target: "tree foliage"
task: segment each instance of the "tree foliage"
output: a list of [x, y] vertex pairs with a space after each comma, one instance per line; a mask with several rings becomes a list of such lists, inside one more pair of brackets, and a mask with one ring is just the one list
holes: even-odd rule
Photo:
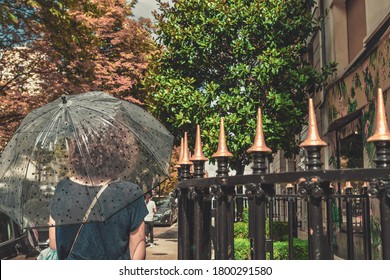
[[220, 117], [224, 117], [228, 148], [234, 155], [231, 166], [235, 170], [247, 163], [246, 150], [252, 145], [255, 128], [257, 108], [261, 107], [263, 111], [263, 122], [267, 143], [273, 150], [282, 149], [290, 155], [298, 150], [295, 137], [301, 130], [302, 124], [307, 111], [307, 95], [309, 91], [317, 90], [322, 84], [328, 74], [332, 72], [334, 65], [324, 68], [320, 74], [304, 61], [303, 56], [307, 50], [306, 45], [307, 40], [320, 26], [314, 20], [311, 11], [315, 0], [266, 0], [174, 0], [169, 4], [159, 0], [159, 13], [154, 14], [157, 20], [156, 33], [164, 51], [154, 58], [154, 62], [151, 66], [147, 83], [152, 89], [148, 103], [150, 109], [171, 130], [180, 133], [188, 131], [194, 136], [195, 124], [201, 124], [205, 155], [210, 157], [217, 149]]
[[144, 19], [139, 21], [132, 19], [132, 9], [137, 1], [115, 0], [22, 0], [10, 1], [0, 0], [0, 96], [1, 100], [0, 125], [0, 152], [21, 120], [29, 111], [50, 101], [63, 94], [75, 94], [91, 90], [103, 90], [117, 97], [138, 103], [143, 103], [144, 94], [138, 85], [145, 75], [149, 60], [149, 54], [155, 50], [156, 46], [150, 34], [150, 21]]

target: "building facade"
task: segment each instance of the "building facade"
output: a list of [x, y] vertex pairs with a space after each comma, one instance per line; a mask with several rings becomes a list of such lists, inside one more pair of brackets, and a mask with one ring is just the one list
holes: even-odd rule
[[[373, 144], [366, 141], [375, 131], [375, 104], [378, 88], [381, 88], [386, 99], [390, 90], [390, 0], [318, 0], [313, 10], [314, 17], [324, 17], [320, 30], [312, 36], [308, 42], [309, 48], [306, 59], [310, 63], [318, 70], [325, 65], [333, 62], [337, 62], [337, 70], [328, 80], [322, 90], [311, 94], [314, 102], [317, 124], [321, 138], [329, 144], [322, 149], [322, 161], [325, 169], [360, 168], [374, 166], [375, 148]], [[345, 202], [337, 200], [334, 206], [335, 235], [334, 240], [335, 254], [345, 258], [346, 251], [345, 206]], [[270, 167], [270, 172], [282, 172], [294, 170], [303, 170], [305, 166], [305, 153], [303, 149], [294, 159], [285, 159], [281, 151], [274, 155], [274, 160]], [[354, 228], [355, 258], [362, 259], [362, 238], [360, 234], [361, 214], [357, 210], [354, 216]], [[299, 236], [303, 238], [307, 237], [307, 210], [305, 202], [296, 209], [299, 222]], [[378, 223], [378, 203], [372, 198], [371, 203], [371, 225], [373, 229]], [[361, 194], [363, 182], [350, 182], [355, 194]], [[345, 185], [336, 182], [333, 184], [336, 193], [343, 194]], [[373, 258], [380, 258], [380, 244], [373, 246]], [[299, 137], [298, 141], [306, 140], [307, 128], [304, 128]], [[277, 193], [285, 193], [285, 186], [277, 186]], [[379, 232], [372, 232], [373, 245]], [[386, 102], [386, 110], [390, 115], [390, 102]], [[356, 201], [356, 210], [360, 202]]]
[[[375, 104], [378, 88], [382, 88], [385, 98], [390, 90], [390, 1], [382, 0], [318, 0], [314, 13], [325, 18], [321, 31], [311, 38], [308, 59], [317, 69], [328, 63], [333, 62], [338, 63], [337, 70], [327, 83], [321, 92], [314, 93], [312, 97], [315, 101], [316, 113], [320, 135], [329, 145], [323, 149], [322, 157], [325, 169], [360, 168], [374, 166], [375, 148], [373, 144], [366, 141], [375, 131]], [[345, 227], [345, 201], [337, 200], [334, 207], [335, 231], [334, 241], [335, 253], [344, 258], [346, 253], [347, 233]], [[354, 230], [355, 258], [362, 258], [363, 252], [362, 237], [360, 233], [361, 214], [358, 210], [360, 202], [358, 200], [353, 204], [357, 206], [354, 215]], [[379, 211], [376, 199], [371, 199], [371, 225], [373, 229], [377, 228]], [[380, 258], [380, 244], [374, 244], [380, 232], [372, 232], [373, 258]], [[364, 182], [350, 182], [353, 189], [353, 194], [361, 194]], [[345, 186], [334, 182], [335, 192], [342, 194]], [[390, 102], [386, 102], [386, 110], [390, 114]]]
[[[324, 90], [314, 95], [317, 110], [317, 118], [319, 122], [320, 134], [329, 144], [324, 153], [325, 166], [330, 168], [355, 167], [368, 167], [373, 166], [375, 150], [372, 144], [367, 143], [366, 139], [374, 133], [375, 127], [375, 102], [378, 88], [380, 87], [386, 96], [390, 86], [390, 2], [385, 0], [318, 0], [317, 13], [325, 16], [323, 30], [313, 38], [311, 44], [313, 64], [318, 67], [334, 61], [338, 63], [336, 73], [329, 79], [328, 84]], [[390, 106], [386, 105], [389, 112]]]

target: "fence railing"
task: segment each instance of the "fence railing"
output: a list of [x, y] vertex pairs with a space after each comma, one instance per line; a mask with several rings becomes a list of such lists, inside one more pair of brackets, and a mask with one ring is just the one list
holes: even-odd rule
[[[266, 156], [271, 150], [266, 146], [262, 129], [261, 114], [259, 109], [255, 143], [248, 151], [253, 154], [253, 174], [249, 175], [229, 176], [228, 163], [231, 154], [227, 149], [223, 122], [221, 118], [219, 149], [213, 156], [217, 161], [217, 176], [210, 178], [204, 178], [204, 165], [207, 160], [202, 154], [199, 126], [194, 154], [190, 160], [188, 152], [187, 135], [184, 135], [181, 158], [178, 167], [180, 179], [176, 189], [179, 210], [178, 259], [234, 259], [234, 223], [240, 216], [237, 212], [237, 200], [244, 199], [248, 209], [248, 222], [251, 259], [273, 259], [273, 221], [283, 221], [288, 223], [289, 258], [294, 259], [294, 239], [299, 229], [304, 229], [307, 234], [309, 259], [334, 259], [334, 234], [335, 222], [346, 235], [347, 251], [346, 259], [354, 259], [354, 232], [360, 232], [363, 238], [364, 258], [371, 259], [372, 255], [370, 228], [370, 200], [378, 199], [380, 208], [382, 259], [390, 259], [390, 137], [384, 107], [382, 92], [378, 90], [376, 133], [368, 139], [376, 145], [376, 168], [328, 170], [322, 170], [321, 148], [327, 144], [320, 139], [316, 125], [313, 103], [309, 99], [309, 125], [308, 138], [300, 145], [307, 150], [306, 171], [267, 174]], [[351, 181], [365, 182], [360, 193], [354, 194], [348, 185]], [[347, 184], [344, 195], [332, 187], [335, 182]], [[287, 185], [284, 194], [277, 194], [275, 185]], [[238, 185], [246, 191], [237, 193]], [[303, 215], [296, 215], [300, 211], [308, 211]], [[190, 174], [190, 168], [193, 163], [194, 171]], [[266, 227], [267, 217], [269, 222]]]

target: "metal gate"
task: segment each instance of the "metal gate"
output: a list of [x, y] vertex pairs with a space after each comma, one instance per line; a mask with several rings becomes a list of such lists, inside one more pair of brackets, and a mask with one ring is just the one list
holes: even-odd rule
[[[376, 148], [376, 168], [327, 170], [322, 170], [321, 149], [326, 144], [319, 136], [316, 124], [313, 102], [309, 99], [309, 123], [308, 138], [300, 144], [307, 152], [306, 171], [267, 174], [266, 157], [272, 151], [266, 146], [262, 129], [261, 114], [259, 109], [256, 133], [254, 144], [247, 152], [253, 154], [253, 175], [229, 176], [228, 162], [231, 155], [226, 146], [223, 118], [221, 119], [220, 136], [218, 150], [213, 156], [217, 161], [218, 168], [216, 177], [204, 178], [204, 166], [207, 159], [203, 156], [198, 126], [194, 155], [190, 159], [188, 153], [187, 134], [184, 135], [183, 151], [178, 168], [180, 180], [177, 184], [176, 192], [179, 210], [178, 259], [234, 259], [234, 223], [237, 219], [237, 201], [244, 200], [247, 205], [250, 248], [250, 259], [273, 259], [273, 224], [275, 220], [282, 219], [288, 224], [288, 259], [294, 259], [294, 238], [297, 234], [298, 227], [302, 227], [302, 223], [307, 224], [308, 255], [309, 259], [334, 259], [333, 234], [334, 223], [338, 222], [346, 234], [347, 251], [346, 258], [354, 259], [354, 229], [358, 228], [363, 237], [364, 259], [372, 259], [369, 201], [378, 200], [380, 211], [381, 249], [382, 259], [390, 259], [390, 136], [387, 123], [382, 92], [378, 90], [378, 96], [376, 122], [376, 133], [367, 140], [374, 143]], [[360, 193], [353, 193], [348, 184], [351, 180], [364, 182]], [[276, 194], [275, 184], [287, 184], [286, 194]], [[298, 209], [307, 210], [307, 215], [297, 217]], [[340, 193], [340, 184], [347, 184], [345, 193]], [[344, 212], [333, 213], [335, 208]], [[192, 163], [194, 168], [192, 174], [190, 170]]]

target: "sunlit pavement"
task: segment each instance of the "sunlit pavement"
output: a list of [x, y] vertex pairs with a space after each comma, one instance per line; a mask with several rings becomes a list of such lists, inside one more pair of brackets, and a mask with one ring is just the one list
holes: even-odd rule
[[154, 227], [154, 236], [155, 234], [154, 243], [157, 245], [153, 247], [146, 247], [146, 260], [177, 260], [178, 243], [177, 239], [178, 229], [177, 222], [175, 224], [169, 227]]

